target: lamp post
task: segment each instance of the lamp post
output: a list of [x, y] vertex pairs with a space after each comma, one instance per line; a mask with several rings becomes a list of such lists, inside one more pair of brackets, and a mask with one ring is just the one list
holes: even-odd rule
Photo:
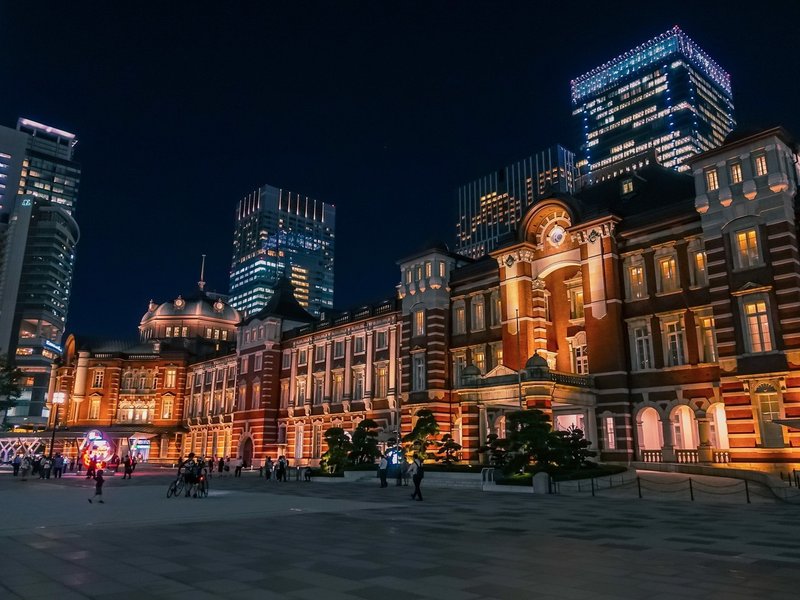
[[51, 440], [49, 450], [48, 459], [52, 459], [54, 442], [58, 418], [58, 414], [60, 405], [65, 403], [66, 395], [64, 392], [54, 392], [52, 397], [51, 404], [55, 406], [55, 411], [53, 421]]

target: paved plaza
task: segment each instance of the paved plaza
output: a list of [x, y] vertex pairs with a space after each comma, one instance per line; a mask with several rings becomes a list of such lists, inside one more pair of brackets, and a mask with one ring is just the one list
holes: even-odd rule
[[411, 502], [409, 487], [378, 489], [378, 482], [336, 483], [327, 481], [275, 483], [248, 472], [242, 479], [214, 477], [208, 499], [165, 498], [170, 475], [151, 474], [124, 481], [118, 476], [107, 481], [103, 506], [86, 502], [93, 490], [89, 481], [72, 476], [59, 480], [22, 482], [2, 472], [0, 486], [5, 518], [0, 523], [0, 598], [101, 599], [181, 598], [396, 599], [654, 599], [696, 598], [728, 600], [796, 598], [800, 571], [800, 507], [762, 499], [752, 504], [676, 499], [667, 501], [605, 495], [541, 496], [423, 487], [425, 502]]

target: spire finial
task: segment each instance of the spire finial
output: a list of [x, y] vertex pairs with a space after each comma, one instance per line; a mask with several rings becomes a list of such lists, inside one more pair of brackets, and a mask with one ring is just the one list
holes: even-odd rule
[[198, 283], [199, 288], [202, 292], [204, 289], [205, 284], [204, 277], [204, 269], [206, 256], [204, 253], [202, 256], [200, 279]]

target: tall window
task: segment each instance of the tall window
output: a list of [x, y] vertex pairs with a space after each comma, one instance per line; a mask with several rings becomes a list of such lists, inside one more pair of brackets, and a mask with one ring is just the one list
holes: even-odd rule
[[756, 393], [759, 425], [760, 429], [762, 446], [770, 448], [778, 448], [784, 446], [782, 426], [773, 422], [780, 418], [780, 410], [779, 399], [777, 393]]
[[432, 275], [432, 263], [429, 261], [425, 263], [425, 277], [429, 279]]
[[573, 348], [573, 362], [574, 372], [577, 374], [588, 374], [588, 359], [587, 346], [584, 342], [583, 344], [577, 345]]
[[738, 260], [738, 266], [742, 268], [747, 268], [759, 265], [761, 264], [758, 242], [757, 230], [754, 228], [737, 231], [735, 237]]
[[755, 169], [756, 176], [761, 176], [766, 175], [768, 171], [767, 166], [766, 156], [763, 154], [759, 154], [754, 157], [754, 161]]
[[452, 317], [453, 322], [452, 325], [454, 334], [462, 334], [466, 333], [465, 312], [465, 308], [463, 301], [454, 305]]
[[375, 335], [375, 351], [382, 350], [388, 348], [388, 331], [378, 331]]
[[102, 388], [104, 380], [104, 370], [100, 369], [93, 370], [93, 379], [92, 388]]
[[646, 290], [646, 286], [644, 274], [644, 265], [636, 265], [628, 268], [628, 272], [630, 291], [630, 299], [641, 299], [645, 297], [647, 293]]
[[466, 366], [466, 356], [463, 354], [454, 355], [453, 362], [453, 385], [457, 387], [461, 385], [461, 375], [463, 371]]
[[606, 417], [605, 420], [606, 446], [607, 450], [612, 450], [616, 449], [615, 423], [613, 417]]
[[482, 331], [485, 327], [485, 308], [484, 299], [482, 295], [471, 298], [471, 331]]
[[712, 363], [717, 362], [717, 355], [715, 333], [714, 320], [713, 316], [697, 316], [699, 327], [699, 342], [701, 353], [701, 362]]
[[425, 313], [424, 309], [420, 309], [413, 312], [413, 336], [421, 336], [425, 335]]
[[263, 360], [263, 356], [261, 352], [259, 352], [255, 354], [254, 359], [254, 371], [257, 372], [262, 370]]
[[412, 273], [410, 269], [405, 270], [405, 280], [406, 284], [410, 284], [412, 281]]
[[486, 370], [486, 354], [484, 348], [473, 349], [472, 355], [473, 357], [473, 364], [479, 369], [482, 374], [485, 374]]
[[359, 336], [354, 338], [354, 354], [360, 354], [365, 352], [364, 336]]
[[677, 366], [685, 364], [684, 341], [684, 333], [683, 324], [681, 319], [678, 319], [664, 323], [663, 327], [666, 356], [665, 357], [667, 366]]
[[658, 260], [660, 288], [660, 292], [669, 292], [676, 291], [679, 287], [677, 268], [677, 264], [674, 256], [668, 256]]
[[334, 342], [334, 353], [333, 357], [336, 359], [344, 357], [344, 340], [339, 340]]
[[100, 411], [100, 398], [92, 398], [90, 402], [88, 418], [94, 420], [99, 419]]
[[569, 289], [570, 313], [570, 319], [576, 320], [577, 319], [584, 319], [584, 300], [583, 289], [579, 287], [574, 287]]
[[362, 400], [364, 396], [364, 371], [359, 369], [353, 371], [353, 400]]
[[296, 398], [296, 404], [301, 405], [305, 403], [306, 397], [306, 379], [302, 379], [297, 381]]
[[755, 300], [744, 302], [744, 310], [746, 322], [747, 337], [749, 344], [749, 351], [753, 353], [768, 352], [773, 349], [766, 302], [763, 300]]
[[446, 268], [445, 262], [441, 261], [437, 264], [439, 264], [439, 277], [444, 278], [446, 274], [445, 272]]
[[323, 362], [325, 359], [325, 354], [326, 354], [324, 345], [317, 345], [314, 350], [314, 354], [315, 362]]
[[741, 163], [736, 163], [731, 164], [730, 169], [730, 179], [732, 184], [737, 184], [742, 182], [742, 168]]
[[281, 382], [280, 395], [280, 403], [281, 407], [287, 407], [289, 402], [289, 383], [286, 381]]
[[375, 368], [375, 390], [374, 397], [379, 398], [385, 398], [388, 394], [388, 368], [385, 366], [380, 366]]
[[704, 251], [694, 251], [691, 256], [694, 280], [693, 284], [699, 286], [703, 286], [707, 285], [706, 255]]
[[413, 355], [412, 360], [412, 391], [423, 391], [426, 387], [425, 360], [425, 354], [420, 352]]
[[319, 458], [321, 454], [322, 440], [322, 426], [318, 424], [314, 424], [312, 431], [312, 451], [311, 458]]
[[282, 368], [285, 369], [289, 369], [291, 366], [291, 351], [288, 351], [288, 350], [283, 352], [282, 357]]
[[491, 346], [492, 354], [492, 368], [496, 367], [503, 364], [503, 348], [502, 343], [498, 343]]
[[643, 370], [652, 368], [652, 340], [649, 327], [645, 324], [641, 324], [636, 326], [632, 327], [631, 331], [633, 340], [633, 350], [634, 370]]
[[[245, 375], [248, 371], [249, 356], [244, 356], [241, 358], [240, 365], [240, 373]], [[207, 377], [208, 381], [210, 381], [210, 377], [208, 377], [208, 375], [212, 373], [210, 371], [207, 373]]]
[[490, 303], [490, 323], [491, 327], [497, 327], [501, 325], [501, 305], [500, 294], [497, 292], [493, 292], [491, 296]]
[[333, 376], [332, 401], [334, 403], [341, 403], [343, 395], [343, 390], [344, 378], [342, 373], [335, 373]]
[[705, 175], [706, 181], [707, 191], [713, 191], [719, 188], [718, 174], [716, 168], [710, 168], [705, 171]]
[[167, 388], [176, 388], [176, 369], [167, 369], [165, 375], [165, 381], [164, 386]]
[[303, 349], [298, 352], [298, 366], [303, 366], [307, 365], [308, 361], [308, 357], [307, 350]]
[[323, 389], [324, 381], [322, 377], [315, 377], [313, 381], [313, 403], [316, 405], [322, 404], [323, 400]]
[[173, 411], [173, 399], [170, 395], [162, 398], [162, 419], [171, 419]]
[[122, 382], [122, 389], [133, 389], [133, 374], [130, 372], [126, 372], [123, 377]]

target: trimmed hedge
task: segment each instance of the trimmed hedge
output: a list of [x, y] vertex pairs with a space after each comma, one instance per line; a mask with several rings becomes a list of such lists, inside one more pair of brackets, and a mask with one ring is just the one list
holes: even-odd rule
[[543, 469], [537, 469], [533, 468], [523, 473], [517, 473], [494, 478], [497, 485], [508, 485], [531, 486], [533, 475], [537, 472], [544, 471], [550, 474], [554, 482], [579, 480], [603, 477], [620, 473], [625, 471], [626, 467], [618, 465], [596, 465], [591, 467], [576, 470], [572, 469], [565, 469], [558, 467], [550, 467]]

